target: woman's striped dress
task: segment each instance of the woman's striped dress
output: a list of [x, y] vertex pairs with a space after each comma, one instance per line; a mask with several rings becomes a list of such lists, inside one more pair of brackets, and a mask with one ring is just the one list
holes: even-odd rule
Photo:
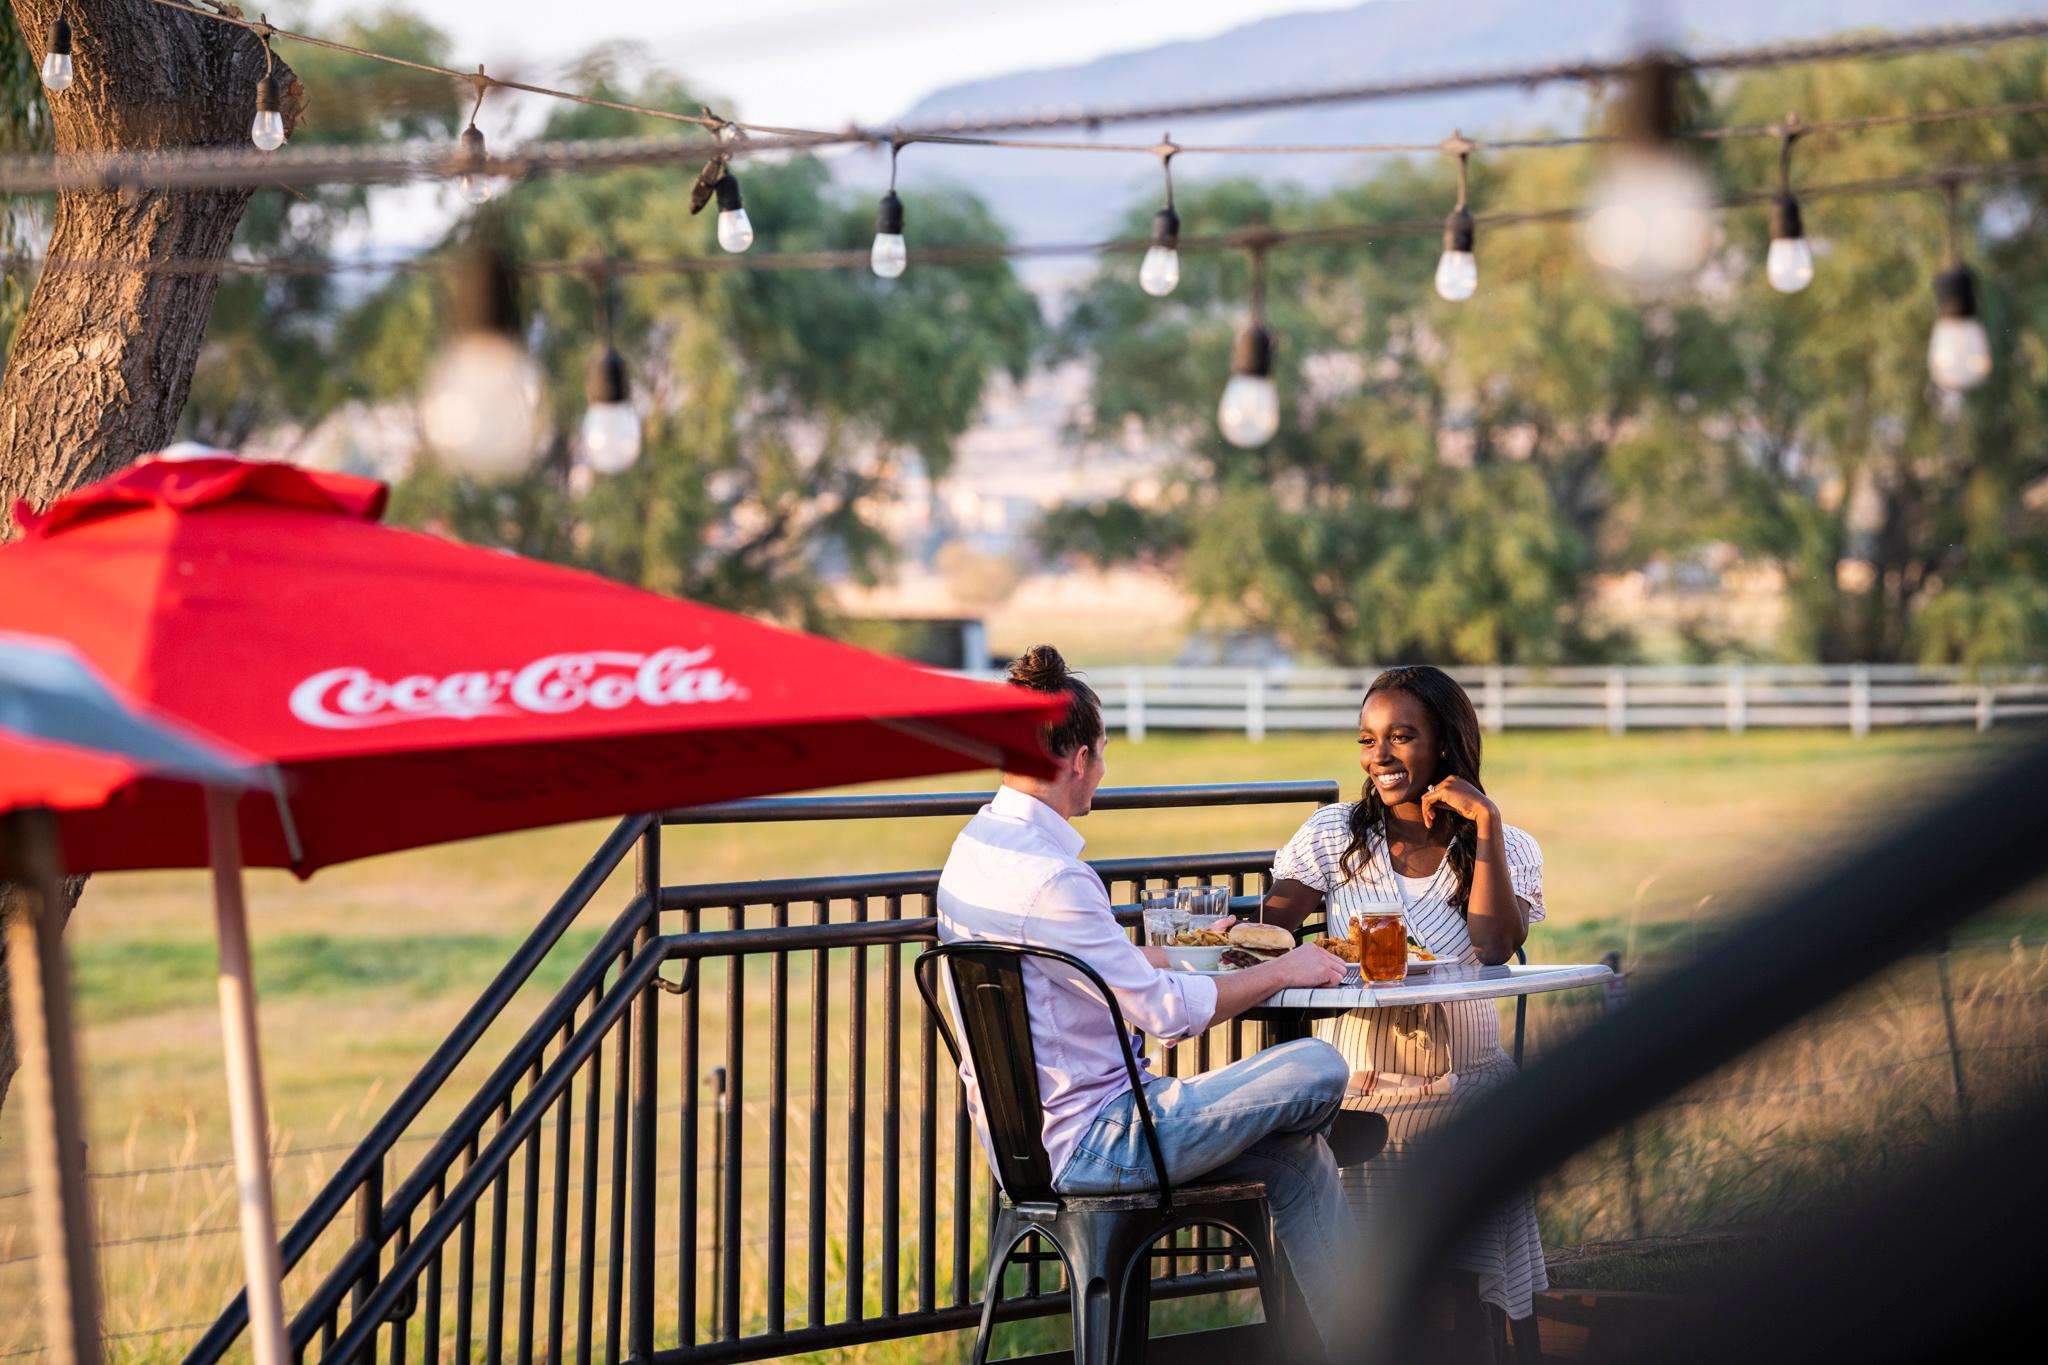
[[[1413, 1144], [1486, 1090], [1505, 1082], [1516, 1070], [1502, 1047], [1499, 1016], [1493, 1002], [1478, 1001], [1390, 1010], [1360, 1010], [1315, 1024], [1315, 1034], [1337, 1045], [1354, 1067], [1353, 1092], [1345, 1107], [1381, 1112], [1389, 1122], [1389, 1143], [1371, 1163], [1341, 1171], [1346, 1195], [1363, 1224], [1370, 1221], [1372, 1201], [1400, 1179]], [[1273, 880], [1290, 879], [1324, 893], [1330, 935], [1348, 934], [1348, 904], [1364, 901], [1407, 901], [1408, 933], [1439, 958], [1469, 964], [1479, 963], [1462, 917], [1449, 901], [1457, 883], [1447, 860], [1418, 896], [1404, 891], [1379, 841], [1353, 878], [1345, 879], [1339, 866], [1349, 839], [1350, 803], [1325, 806], [1308, 820], [1274, 859]], [[1533, 1293], [1548, 1285], [1533, 1197], [1525, 1193], [1479, 1224], [1456, 1255], [1453, 1265], [1478, 1275], [1480, 1296], [1518, 1319], [1531, 1314]], [[1534, 838], [1516, 827], [1502, 826], [1512, 886], [1533, 924], [1544, 918], [1541, 852]], [[1441, 1008], [1441, 1026], [1433, 1026], [1428, 1010]]]

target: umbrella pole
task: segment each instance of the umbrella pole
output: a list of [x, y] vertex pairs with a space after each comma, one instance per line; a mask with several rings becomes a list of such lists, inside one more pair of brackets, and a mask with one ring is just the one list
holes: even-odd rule
[[63, 893], [56, 870], [53, 826], [47, 811], [19, 811], [4, 818], [7, 841], [27, 884], [6, 924], [6, 949], [22, 1099], [26, 1106], [26, 1142], [43, 1303], [45, 1343], [53, 1365], [100, 1365], [98, 1271], [86, 1182], [83, 1120], [67, 961], [61, 937]]
[[214, 883], [219, 959], [219, 987], [251, 1337], [256, 1365], [285, 1365], [289, 1362], [281, 1289], [282, 1274], [271, 1183], [266, 1112], [243, 884], [237, 806], [240, 793], [208, 788], [209, 853]]

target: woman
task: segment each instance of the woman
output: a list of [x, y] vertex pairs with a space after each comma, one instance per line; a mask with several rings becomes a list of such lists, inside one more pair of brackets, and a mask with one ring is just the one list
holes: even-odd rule
[[[1362, 703], [1358, 736], [1365, 785], [1358, 802], [1327, 806], [1312, 816], [1276, 856], [1264, 918], [1293, 929], [1322, 908], [1332, 936], [1346, 937], [1352, 904], [1397, 901], [1405, 907], [1408, 935], [1437, 958], [1468, 964], [1506, 963], [1544, 914], [1540, 850], [1529, 834], [1506, 823], [1480, 783], [1481, 730], [1471, 701], [1452, 678], [1432, 666], [1386, 670], [1373, 682]], [[1515, 1067], [1501, 1045], [1499, 1017], [1491, 1001], [1359, 1011], [1317, 1024], [1316, 1033], [1338, 1046], [1354, 1069], [1345, 1108], [1378, 1111], [1389, 1122], [1388, 1146], [1374, 1161], [1341, 1171], [1347, 1198], [1362, 1221], [1399, 1175], [1411, 1146], [1482, 1092], [1511, 1078]], [[1518, 1320], [1530, 1317], [1533, 1293], [1548, 1286], [1533, 1198], [1525, 1194], [1486, 1220], [1461, 1248], [1453, 1265], [1476, 1275], [1478, 1296]]]

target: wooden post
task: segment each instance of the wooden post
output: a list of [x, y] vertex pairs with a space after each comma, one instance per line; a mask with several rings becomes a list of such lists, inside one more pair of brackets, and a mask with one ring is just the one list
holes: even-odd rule
[[1726, 703], [1726, 728], [1729, 733], [1740, 734], [1746, 730], [1746, 709], [1747, 693], [1745, 668], [1740, 664], [1731, 666], [1727, 680]]
[[1852, 666], [1850, 681], [1850, 727], [1853, 736], [1858, 738], [1867, 737], [1871, 727], [1871, 708], [1870, 673], [1867, 665], [1860, 664]]
[[1627, 679], [1625, 670], [1619, 666], [1609, 669], [1606, 694], [1606, 728], [1611, 735], [1621, 735], [1627, 730]]
[[1991, 684], [1980, 684], [1976, 701], [1975, 724], [1977, 731], [1984, 732], [1991, 728], [1994, 722], [1995, 704], [1995, 692]]
[[4, 817], [10, 866], [24, 884], [5, 926], [8, 966], [32, 1202], [38, 1247], [45, 1343], [52, 1365], [100, 1365], [98, 1265], [86, 1181], [85, 1145], [68, 967], [62, 941], [63, 891], [57, 874], [54, 824], [47, 811], [20, 811]]
[[214, 884], [219, 963], [218, 981], [251, 1339], [256, 1365], [289, 1365], [281, 1287], [282, 1274], [270, 1173], [266, 1105], [263, 1088], [254, 985], [247, 927], [237, 811], [239, 792], [207, 790], [209, 849]]
[[1246, 737], [1254, 741], [1263, 741], [1266, 733], [1266, 711], [1265, 672], [1263, 668], [1255, 667], [1246, 675]]
[[1495, 664], [1486, 666], [1484, 673], [1483, 696], [1484, 729], [1492, 733], [1501, 733], [1505, 727], [1505, 685], [1504, 670], [1502, 666]]
[[1126, 670], [1126, 714], [1127, 736], [1132, 742], [1142, 742], [1146, 736], [1145, 697], [1142, 670], [1135, 666]]

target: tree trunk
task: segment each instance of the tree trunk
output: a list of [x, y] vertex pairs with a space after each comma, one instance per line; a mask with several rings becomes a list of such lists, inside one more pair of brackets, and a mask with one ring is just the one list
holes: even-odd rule
[[[10, 509], [20, 497], [40, 507], [71, 488], [96, 480], [168, 443], [190, 387], [217, 285], [214, 274], [63, 270], [61, 260], [207, 261], [224, 258], [251, 193], [250, 189], [71, 191], [58, 196], [46, 264], [17, 332], [0, 389], [0, 542], [15, 535]], [[263, 44], [248, 31], [144, 0], [14, 0], [15, 14], [32, 54], [40, 55], [49, 24], [61, 12], [72, 26], [75, 81], [68, 90], [47, 95], [58, 154], [247, 147], [257, 87], [266, 69]], [[15, 1069], [11, 1019], [0, 971], [0, 1105]], [[281, 60], [275, 64], [288, 129], [301, 106], [295, 76]], [[14, 897], [0, 885], [0, 914]]]

